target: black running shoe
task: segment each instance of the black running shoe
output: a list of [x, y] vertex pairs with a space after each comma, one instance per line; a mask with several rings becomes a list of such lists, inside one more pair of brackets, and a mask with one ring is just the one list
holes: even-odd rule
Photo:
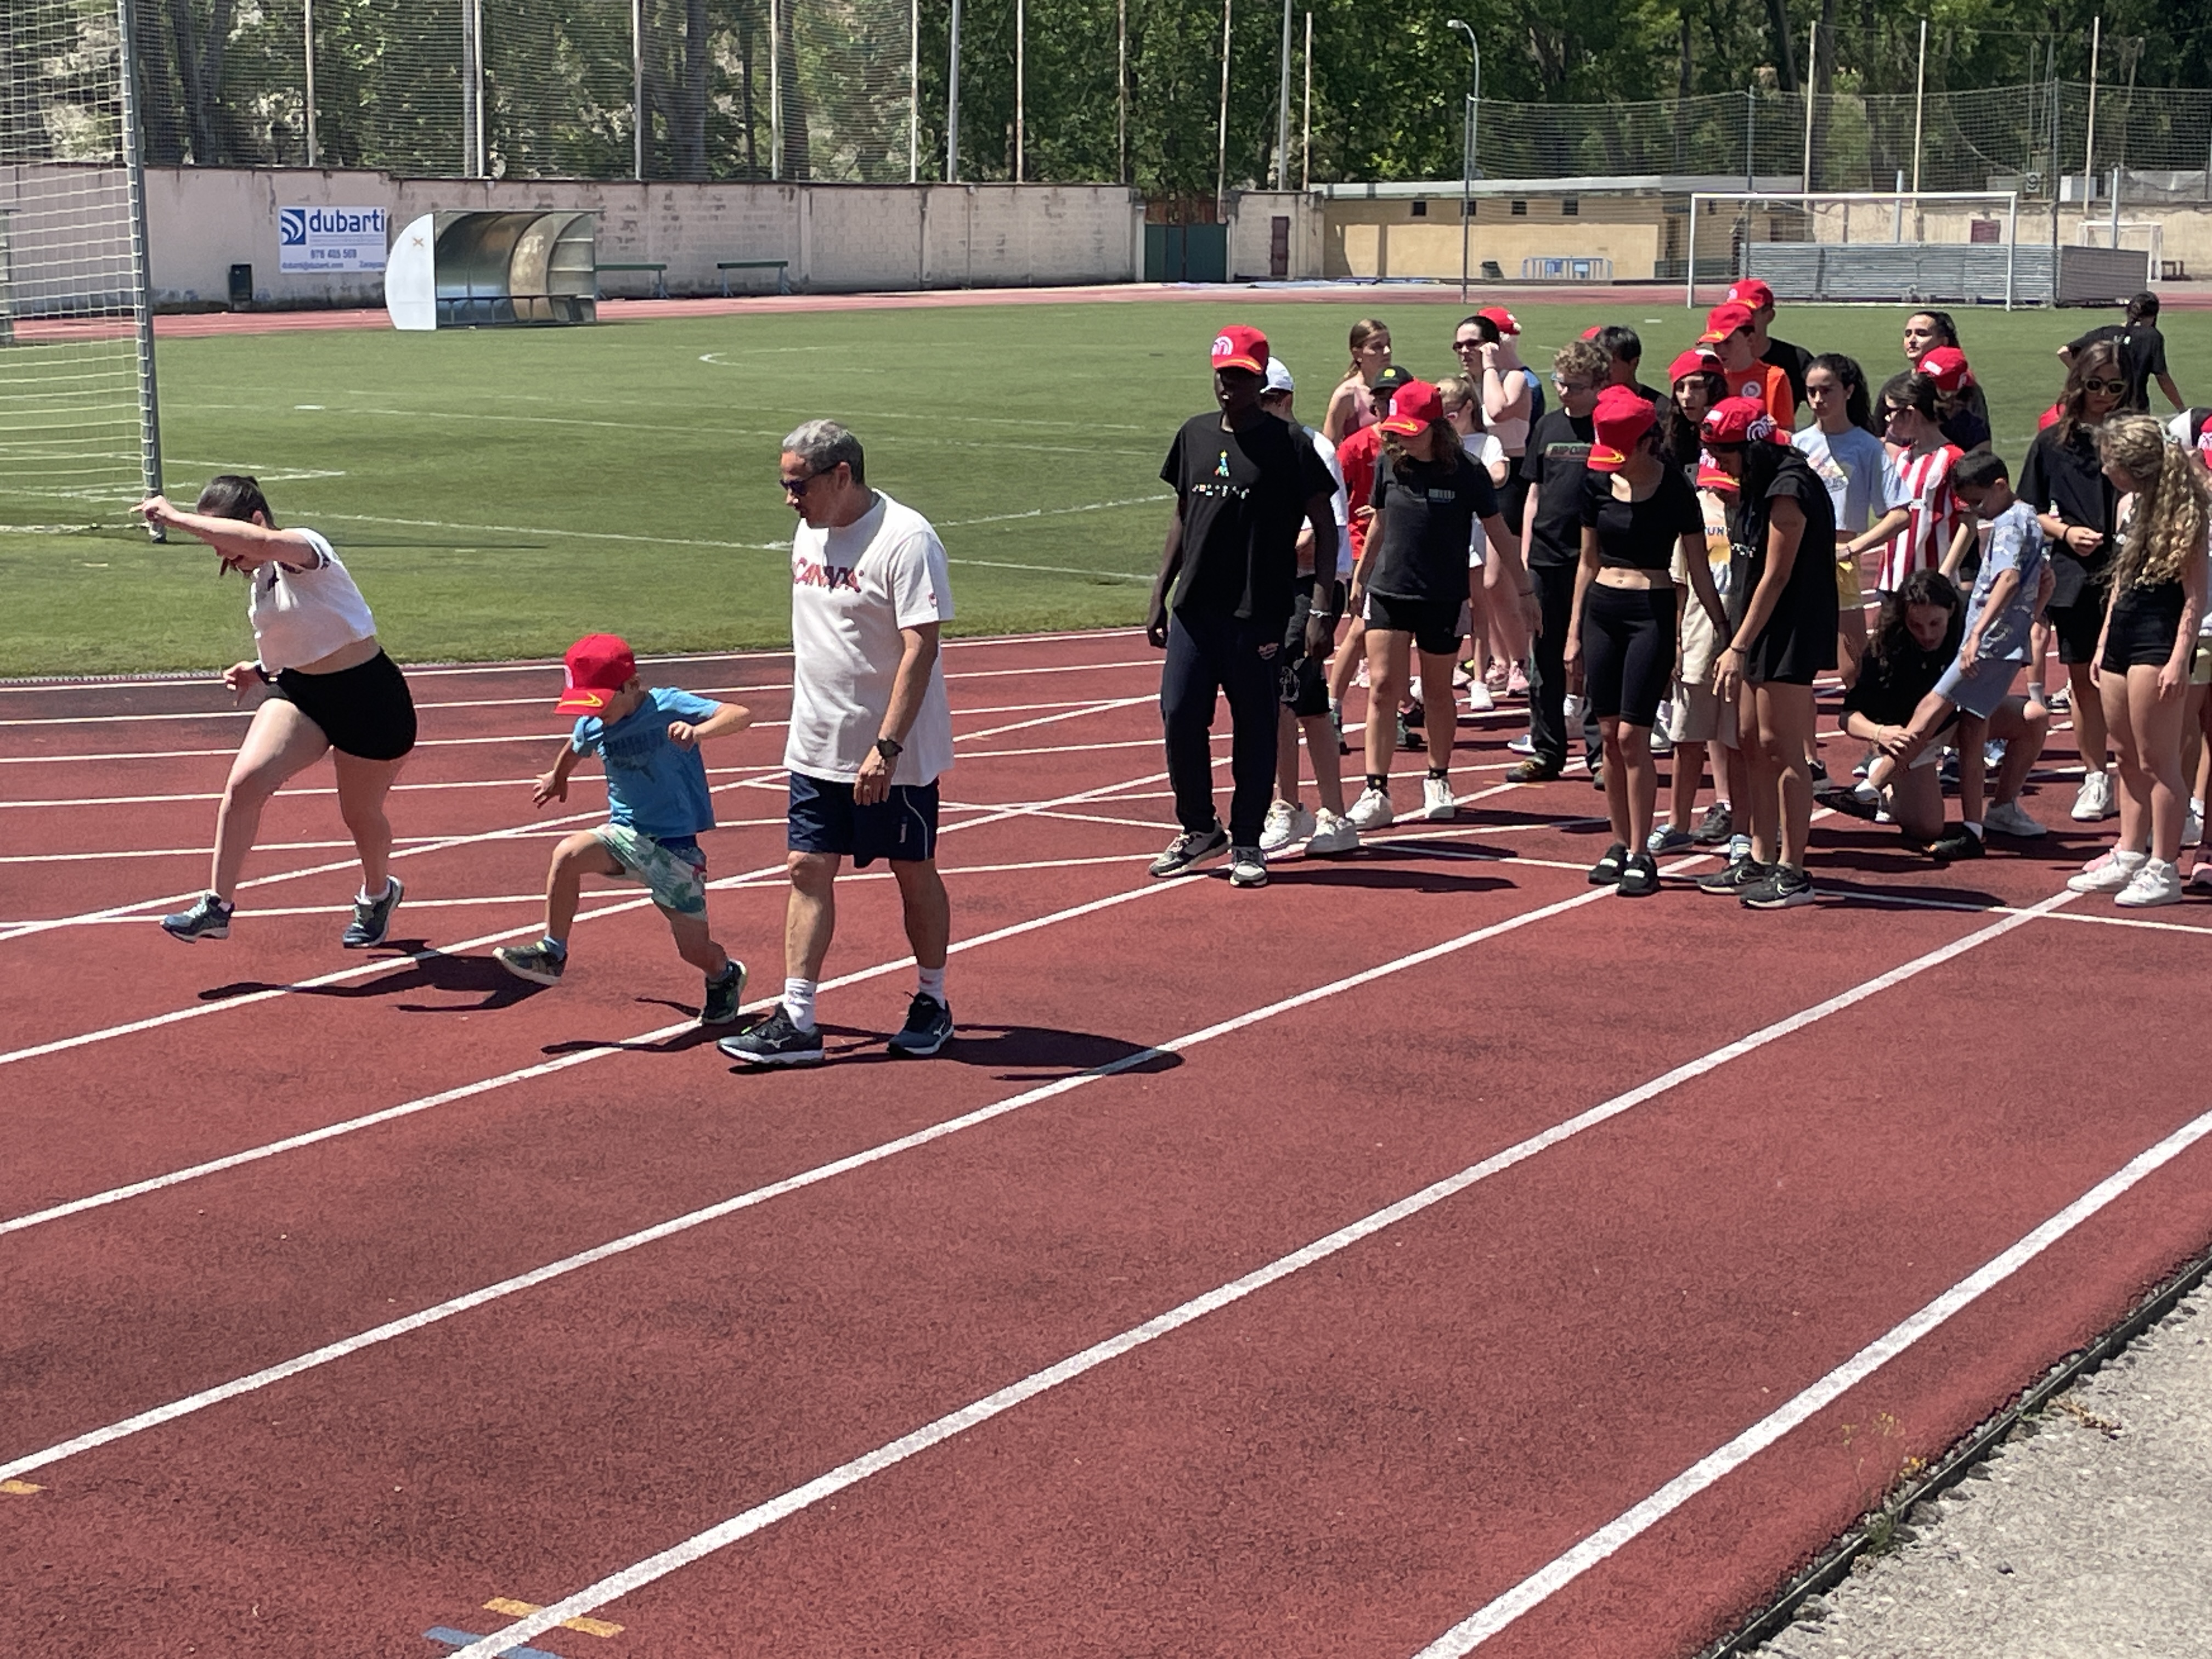
[[956, 1034], [948, 1006], [919, 990], [911, 1000], [903, 1027], [888, 1041], [892, 1054], [915, 1059], [935, 1055]]
[[1928, 855], [1940, 863], [1978, 860], [1986, 855], [1983, 839], [1962, 825], [1946, 833], [1928, 848]]
[[801, 1033], [780, 1002], [764, 1019], [733, 1036], [721, 1039], [716, 1047], [728, 1058], [756, 1066], [794, 1066], [820, 1064], [824, 1059], [823, 1042], [819, 1028]]
[[1621, 879], [1629, 857], [1628, 849], [1623, 842], [1613, 842], [1588, 872], [1587, 879], [1592, 885], [1606, 885], [1618, 884]]
[[542, 940], [527, 945], [495, 947], [493, 958], [507, 971], [519, 978], [543, 986], [558, 985], [565, 969], [565, 953], [556, 953]]
[[388, 878], [385, 896], [372, 902], [356, 897], [352, 920], [343, 933], [341, 942], [343, 948], [355, 949], [370, 948], [383, 944], [387, 935], [392, 917], [404, 894], [404, 885], [396, 876]]
[[1779, 909], [1812, 903], [1816, 896], [1813, 883], [1805, 870], [1779, 863], [1771, 867], [1762, 879], [1742, 889], [1738, 895], [1741, 906], [1760, 909]]
[[172, 937], [192, 944], [202, 939], [225, 939], [228, 936], [234, 908], [210, 893], [203, 893], [188, 911], [162, 916], [160, 926]]
[[1616, 890], [1619, 896], [1631, 897], [1650, 896], [1661, 891], [1661, 880], [1655, 857], [1647, 851], [1634, 854], [1621, 869]]
[[1228, 835], [1218, 822], [1211, 830], [1201, 832], [1182, 831], [1149, 866], [1149, 874], [1158, 879], [1184, 874], [1198, 864], [1228, 848]]
[[1772, 867], [1747, 856], [1731, 864], [1723, 870], [1701, 878], [1697, 884], [1699, 890], [1709, 893], [1740, 896], [1743, 891], [1763, 882], [1771, 874]]
[[742, 963], [732, 958], [721, 980], [706, 981], [704, 1000], [699, 1020], [704, 1024], [727, 1024], [738, 1018], [746, 979], [746, 969]]
[[1723, 845], [1729, 840], [1734, 831], [1730, 809], [1717, 802], [1709, 807], [1697, 829], [1692, 834], [1692, 841], [1698, 845]]

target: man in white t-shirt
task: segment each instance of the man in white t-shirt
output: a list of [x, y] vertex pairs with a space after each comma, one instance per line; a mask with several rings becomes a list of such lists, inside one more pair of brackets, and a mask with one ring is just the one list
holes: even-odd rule
[[934, 862], [940, 775], [954, 760], [950, 710], [939, 656], [939, 627], [954, 615], [945, 549], [921, 515], [866, 485], [861, 444], [842, 426], [822, 419], [802, 425], [783, 442], [781, 486], [801, 519], [792, 553], [793, 691], [785, 759], [789, 781], [786, 978], [783, 1000], [764, 1019], [719, 1045], [732, 1058], [758, 1066], [810, 1065], [824, 1058], [814, 999], [835, 928], [834, 881], [847, 855], [860, 868], [885, 858], [899, 885], [907, 933], [918, 964], [919, 984], [891, 1051], [908, 1056], [934, 1055], [954, 1034], [944, 981], [951, 924], [947, 894]]

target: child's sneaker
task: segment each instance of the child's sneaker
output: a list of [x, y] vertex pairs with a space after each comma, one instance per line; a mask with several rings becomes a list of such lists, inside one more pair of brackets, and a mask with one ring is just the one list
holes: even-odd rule
[[2080, 872], [2065, 884], [2069, 891], [2085, 894], [2119, 892], [2127, 888], [2148, 860], [2146, 853], [2114, 849], [2086, 864]]
[[1987, 830], [2019, 839], [2030, 839], [2043, 836], [2046, 832], [2044, 827], [2015, 802], [2005, 802], [1989, 808], [1984, 813], [1984, 823]]
[[1729, 806], [1716, 802], [1709, 807], [1697, 829], [1692, 834], [1691, 840], [1699, 846], [1722, 845], [1729, 842], [1733, 833], [1732, 812]]
[[542, 940], [530, 945], [495, 947], [493, 957], [507, 971], [519, 978], [544, 986], [558, 985], [565, 968], [565, 953], [556, 953]]
[[1356, 830], [1364, 831], [1388, 827], [1394, 822], [1395, 813], [1387, 791], [1370, 787], [1364, 789], [1347, 814], [1348, 820]]
[[1268, 876], [1264, 855], [1257, 846], [1231, 848], [1229, 862], [1229, 878], [1231, 884], [1240, 887], [1258, 887], [1267, 885]]
[[1292, 844], [1310, 838], [1317, 825], [1314, 813], [1305, 807], [1279, 799], [1269, 806], [1258, 846], [1264, 854], [1284, 851]]
[[357, 896], [354, 904], [352, 920], [342, 934], [342, 947], [352, 949], [370, 948], [385, 943], [392, 915], [404, 895], [404, 885], [396, 876], [388, 876], [385, 893], [380, 899], [368, 900]]
[[742, 1001], [747, 971], [744, 963], [732, 957], [722, 979], [707, 981], [700, 1020], [702, 1024], [718, 1025], [730, 1024], [738, 1018]]
[[1423, 817], [1428, 821], [1443, 822], [1454, 820], [1456, 816], [1456, 803], [1448, 778], [1428, 776], [1423, 780]]
[[1345, 817], [1322, 808], [1317, 812], [1316, 829], [1305, 842], [1304, 852], [1307, 857], [1340, 856], [1358, 851], [1360, 845], [1358, 830]]
[[1496, 695], [1480, 680], [1475, 680], [1468, 685], [1468, 709], [1472, 715], [1494, 712], [1497, 707]]
[[931, 1057], [937, 1054], [955, 1034], [948, 1006], [918, 990], [911, 1000], [903, 1026], [888, 1042], [892, 1054], [910, 1058]]
[[802, 1033], [780, 1002], [765, 1018], [736, 1035], [721, 1039], [716, 1046], [726, 1056], [743, 1063], [760, 1066], [792, 1066], [820, 1064], [824, 1059], [823, 1040], [819, 1027]]
[[2154, 908], [2179, 902], [2185, 892], [2178, 868], [2173, 863], [2151, 857], [2138, 868], [2126, 886], [2114, 896], [2114, 903], [2124, 908]]
[[165, 915], [161, 920], [161, 928], [172, 937], [190, 944], [203, 939], [225, 939], [228, 936], [234, 907], [210, 892], [202, 894], [191, 908], [184, 912]]
[[1696, 844], [1691, 830], [1668, 823], [1655, 827], [1647, 836], [1646, 851], [1654, 855], [1668, 854]]

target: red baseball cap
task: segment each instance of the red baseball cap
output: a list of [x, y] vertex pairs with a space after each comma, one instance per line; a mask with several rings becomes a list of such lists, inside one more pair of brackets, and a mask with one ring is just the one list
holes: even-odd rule
[[1927, 374], [1935, 380], [1939, 391], [1948, 393], [1956, 392], [1973, 381], [1966, 356], [1955, 347], [1939, 347], [1925, 352], [1918, 362], [1917, 372]]
[[1589, 471], [1608, 472], [1619, 470], [1642, 436], [1656, 423], [1656, 413], [1653, 404], [1632, 388], [1611, 385], [1599, 393], [1593, 413], [1594, 441], [1585, 463]]
[[1683, 352], [1670, 364], [1668, 371], [1668, 385], [1670, 388], [1682, 379], [1692, 374], [1722, 373], [1722, 366], [1717, 356], [1710, 350], [1702, 347], [1694, 347]]
[[1232, 326], [1223, 329], [1214, 340], [1211, 349], [1211, 363], [1213, 369], [1237, 368], [1263, 375], [1270, 356], [1267, 337], [1258, 330], [1243, 326]]
[[1754, 319], [1751, 307], [1740, 302], [1731, 301], [1716, 307], [1710, 313], [1707, 329], [1699, 337], [1699, 344], [1717, 344], [1752, 324]]
[[1492, 307], [1479, 310], [1476, 314], [1492, 324], [1502, 336], [1516, 336], [1522, 332], [1521, 325], [1510, 312], [1502, 307]]
[[1716, 404], [1704, 416], [1699, 433], [1705, 445], [1739, 447], [1748, 443], [1764, 441], [1787, 442], [1762, 402], [1754, 398], [1732, 396]]
[[635, 660], [630, 647], [621, 637], [607, 634], [594, 634], [578, 640], [565, 654], [566, 683], [562, 695], [555, 706], [556, 713], [592, 714], [604, 710], [613, 696], [636, 674]]
[[1417, 380], [1408, 381], [1394, 394], [1391, 414], [1378, 423], [1383, 431], [1401, 435], [1415, 435], [1426, 426], [1443, 419], [1440, 394], [1435, 385]]
[[1578, 337], [1584, 341], [1595, 341], [1602, 331], [1603, 325], [1594, 324], [1582, 331]]
[[1695, 473], [1695, 486], [1699, 489], [1708, 489], [1727, 493], [1739, 493], [1742, 485], [1739, 478], [1720, 468], [1710, 455], [1701, 451]]
[[1754, 311], [1774, 307], [1776, 301], [1772, 289], [1765, 282], [1755, 278], [1746, 278], [1731, 284], [1725, 296], [1727, 301], [1744, 306]]

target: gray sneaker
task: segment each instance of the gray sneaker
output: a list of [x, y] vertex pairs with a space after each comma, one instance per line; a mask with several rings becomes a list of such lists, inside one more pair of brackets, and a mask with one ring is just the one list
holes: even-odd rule
[[162, 916], [160, 925], [170, 936], [189, 944], [204, 939], [227, 939], [234, 907], [210, 892], [202, 894], [188, 911]]
[[1218, 822], [1211, 830], [1202, 832], [1182, 831], [1151, 864], [1148, 872], [1154, 878], [1163, 878], [1183, 874], [1204, 860], [1212, 857], [1227, 848], [1229, 836]]
[[506, 970], [518, 978], [546, 987], [559, 984], [565, 967], [565, 953], [556, 953], [542, 940], [525, 946], [497, 946], [493, 952], [494, 959]]
[[387, 935], [392, 917], [404, 895], [404, 885], [396, 876], [388, 877], [384, 896], [372, 902], [356, 897], [352, 920], [342, 935], [342, 946], [351, 949], [370, 948], [383, 944]]

